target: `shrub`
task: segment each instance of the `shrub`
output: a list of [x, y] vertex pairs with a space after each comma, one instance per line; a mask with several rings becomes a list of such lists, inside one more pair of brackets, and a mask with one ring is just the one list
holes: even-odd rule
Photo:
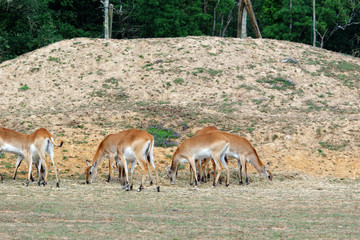
[[180, 136], [176, 131], [171, 128], [167, 128], [161, 123], [159, 123], [151, 122], [146, 130], [148, 132], [153, 135], [154, 139], [154, 145], [157, 146], [163, 147], [167, 147], [176, 146], [176, 142], [172, 139], [176, 139], [180, 137]]

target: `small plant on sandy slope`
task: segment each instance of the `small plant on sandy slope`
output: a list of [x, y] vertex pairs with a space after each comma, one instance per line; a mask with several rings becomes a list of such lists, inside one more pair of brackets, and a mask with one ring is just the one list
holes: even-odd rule
[[17, 89], [19, 89], [21, 91], [25, 91], [31, 88], [26, 84], [25, 85], [21, 83], [20, 82], [21, 87]]
[[0, 158], [5, 158], [5, 154], [3, 152], [1, 153], [0, 154]]
[[328, 149], [329, 150], [337, 151], [341, 151], [345, 149], [345, 148], [350, 145], [348, 144], [351, 142], [347, 141], [344, 141], [338, 144], [332, 143], [328, 141], [324, 141], [326, 142], [319, 142], [319, 146], [320, 145], [324, 148]]
[[334, 67], [338, 70], [342, 72], [355, 71], [356, 71], [360, 70], [360, 66], [356, 64], [342, 61], [338, 61], [337, 64], [333, 64]]
[[106, 78], [105, 82], [113, 85], [118, 86], [119, 85], [119, 81], [122, 81], [122, 79], [114, 78], [116, 77], [112, 77], [107, 79]]
[[207, 68], [207, 72], [212, 76], [221, 75], [223, 71], [221, 70], [210, 69], [212, 68], [208, 69]]
[[150, 122], [148, 127], [146, 131], [153, 135], [155, 144], [155, 146], [166, 147], [176, 146], [176, 142], [173, 141], [173, 139], [178, 139], [180, 136], [174, 129], [170, 128], [166, 128], [162, 123]]
[[55, 57], [50, 57], [49, 56], [48, 61], [53, 61], [57, 63], [60, 63], [60, 59]]
[[327, 155], [322, 151], [324, 150], [321, 149], [317, 149], [319, 154], [320, 155], [324, 157]]
[[260, 83], [269, 85], [270, 88], [280, 90], [295, 89], [295, 82], [291, 81], [289, 78], [279, 77], [268, 76], [266, 77], [261, 79], [255, 80]]
[[175, 85], [176, 84], [180, 84], [181, 86], [184, 82], [184, 80], [182, 78], [178, 78], [174, 80]]

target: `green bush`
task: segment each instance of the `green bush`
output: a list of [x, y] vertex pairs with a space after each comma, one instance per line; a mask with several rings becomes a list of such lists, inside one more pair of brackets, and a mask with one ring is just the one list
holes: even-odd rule
[[176, 142], [172, 139], [176, 139], [180, 137], [180, 136], [176, 131], [171, 128], [167, 128], [162, 125], [164, 124], [158, 123], [151, 122], [146, 130], [148, 132], [153, 135], [155, 144], [153, 145], [163, 147], [168, 147], [175, 146]]

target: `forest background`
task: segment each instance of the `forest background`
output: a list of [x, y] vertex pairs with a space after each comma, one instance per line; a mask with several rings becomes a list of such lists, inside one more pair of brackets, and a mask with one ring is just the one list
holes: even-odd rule
[[[104, 37], [104, 2], [97, 0], [0, 0], [0, 63], [25, 53], [64, 39], [79, 37], [100, 38]], [[126, 1], [116, 0], [109, 0], [114, 7], [111, 37], [117, 39], [122, 39], [197, 36], [205, 35], [210, 36], [237, 37], [238, 1], [230, 0], [130, 0]], [[253, 0], [252, 4], [263, 38], [269, 38], [309, 44], [313, 44], [314, 36], [313, 20], [315, 15], [316, 46], [358, 57], [360, 56], [360, 0], [354, 0], [290, 0]], [[255, 36], [247, 16], [246, 35], [251, 37]]]

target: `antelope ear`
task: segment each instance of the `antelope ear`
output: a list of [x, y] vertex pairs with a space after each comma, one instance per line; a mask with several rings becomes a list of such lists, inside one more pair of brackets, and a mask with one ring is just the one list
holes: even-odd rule
[[90, 164], [90, 160], [87, 159], [86, 162], [86, 163], [87, 168]]

